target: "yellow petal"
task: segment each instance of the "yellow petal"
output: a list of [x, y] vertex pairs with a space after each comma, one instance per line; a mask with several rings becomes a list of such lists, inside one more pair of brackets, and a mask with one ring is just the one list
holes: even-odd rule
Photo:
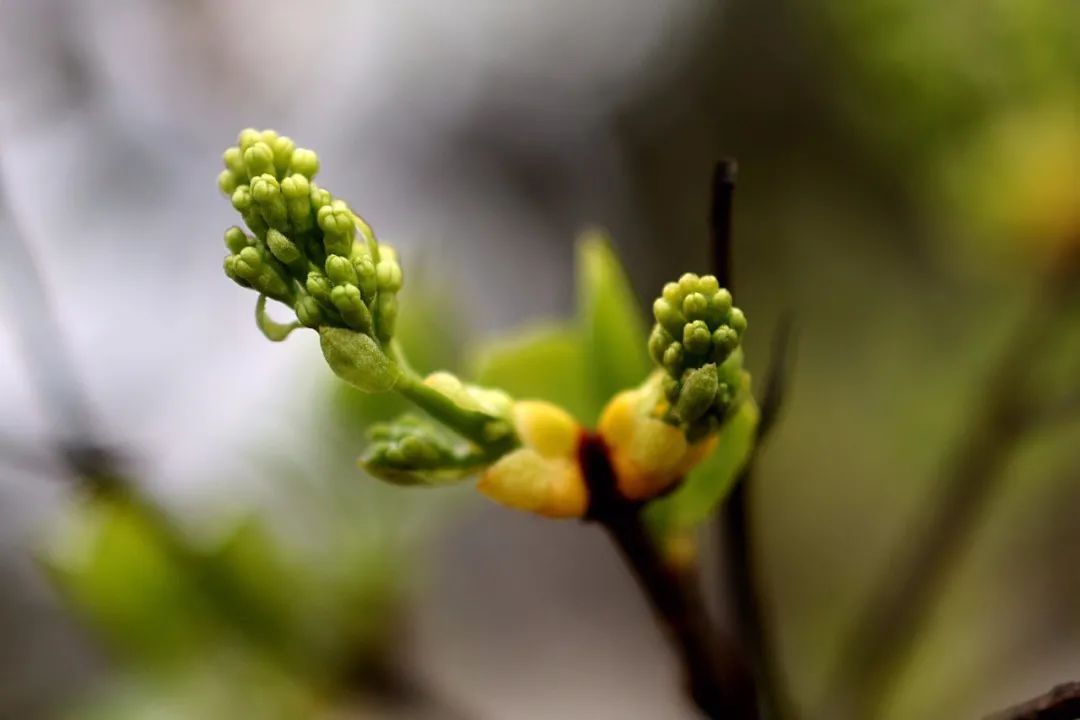
[[532, 448], [520, 448], [502, 457], [483, 474], [477, 486], [479, 491], [495, 501], [508, 506], [550, 517], [580, 517], [585, 514], [588, 502], [588, 495], [583, 478], [577, 464], [568, 458], [546, 458]]
[[574, 418], [562, 408], [550, 402], [538, 401], [520, 401], [513, 404], [512, 417], [515, 430], [524, 445], [535, 450], [543, 456], [549, 458], [571, 458], [575, 456], [581, 433], [581, 428]]
[[715, 438], [689, 446], [681, 430], [649, 415], [648, 409], [654, 401], [648, 386], [620, 393], [609, 403], [600, 420], [599, 429], [610, 450], [619, 488], [624, 497], [633, 500], [644, 500], [655, 496], [677, 481], [715, 447]]

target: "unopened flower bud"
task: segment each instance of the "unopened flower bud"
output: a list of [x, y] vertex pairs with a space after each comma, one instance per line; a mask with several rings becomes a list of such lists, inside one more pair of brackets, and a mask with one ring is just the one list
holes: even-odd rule
[[687, 352], [697, 356], [703, 356], [707, 354], [711, 347], [712, 339], [712, 335], [706, 323], [701, 320], [696, 320], [684, 326], [682, 341], [683, 345]]
[[226, 247], [234, 254], [238, 254], [246, 247], [253, 244], [251, 240], [240, 227], [232, 226], [225, 231], [224, 238]]
[[326, 273], [332, 283], [336, 285], [348, 284], [357, 285], [358, 281], [357, 274], [353, 265], [347, 258], [339, 255], [329, 255], [325, 263]]
[[367, 333], [372, 327], [372, 318], [371, 313], [363, 301], [359, 290], [355, 285], [345, 284], [334, 287], [330, 294], [331, 301], [341, 314], [344, 321], [349, 327]]
[[282, 233], [272, 228], [267, 231], [266, 238], [267, 245], [271, 252], [277, 259], [286, 264], [294, 263], [302, 258], [302, 254], [298, 246]]
[[295, 148], [292, 154], [289, 169], [290, 173], [299, 173], [310, 179], [314, 178], [319, 169], [319, 161], [316, 153], [310, 150], [302, 148]]
[[716, 365], [710, 363], [686, 373], [678, 398], [673, 408], [673, 412], [681, 423], [689, 424], [697, 422], [713, 406], [719, 387]]
[[330, 281], [322, 272], [311, 271], [306, 278], [305, 287], [308, 293], [319, 301], [326, 303], [331, 302], [330, 295], [332, 288]]
[[304, 326], [317, 329], [322, 322], [323, 318], [322, 312], [318, 302], [315, 298], [309, 295], [305, 295], [298, 300], [294, 309], [298, 319]]
[[260, 140], [246, 149], [243, 156], [245, 164], [247, 167], [249, 177], [253, 179], [260, 175], [274, 173], [273, 156], [273, 152], [270, 146]]

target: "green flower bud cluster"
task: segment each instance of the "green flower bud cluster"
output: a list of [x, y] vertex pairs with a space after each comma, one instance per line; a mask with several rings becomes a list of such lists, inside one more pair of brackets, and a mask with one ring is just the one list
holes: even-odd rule
[[361, 465], [376, 477], [396, 484], [409, 485], [433, 485], [456, 481], [482, 467], [489, 459], [468, 444], [456, 442], [432, 423], [411, 415], [405, 415], [391, 422], [376, 425], [368, 433], [371, 444], [361, 459]]
[[229, 197], [251, 234], [236, 226], [227, 229], [224, 240], [229, 253], [224, 262], [225, 272], [234, 282], [293, 307], [299, 323], [310, 328], [337, 327], [362, 332], [385, 344], [393, 337], [398, 311], [397, 295], [404, 279], [394, 249], [377, 241], [370, 227], [343, 202], [313, 181], [320, 165], [317, 155], [271, 130], [246, 129], [239, 134], [238, 143], [223, 154], [225, 168], [218, 177], [219, 189]]
[[742, 370], [741, 340], [747, 326], [745, 315], [733, 305], [730, 291], [720, 287], [715, 276], [687, 273], [677, 281], [664, 286], [662, 296], [655, 301], [653, 311], [656, 322], [649, 339], [649, 354], [664, 371], [663, 390], [670, 406], [665, 419], [686, 428], [690, 434], [697, 435], [710, 431], [722, 423], [745, 391], [746, 375]]

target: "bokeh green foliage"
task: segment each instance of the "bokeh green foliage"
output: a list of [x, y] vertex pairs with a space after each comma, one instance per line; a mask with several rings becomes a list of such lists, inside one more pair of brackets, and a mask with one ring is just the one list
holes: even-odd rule
[[[40, 559], [58, 589], [124, 672], [97, 696], [71, 709], [74, 718], [144, 718], [166, 706], [164, 717], [232, 718], [242, 716], [277, 718], [321, 717], [342, 703], [357, 701], [354, 685], [393, 655], [409, 591], [419, 570], [418, 550], [461, 495], [412, 494], [363, 476], [355, 461], [367, 429], [400, 413], [404, 403], [394, 394], [367, 395], [326, 372], [311, 423], [298, 438], [305, 461], [296, 461], [271, 438], [249, 449], [250, 463], [264, 473], [278, 505], [235, 518], [208, 511], [202, 525], [181, 526], [145, 502], [123, 494], [98, 495], [77, 503]], [[445, 320], [434, 284], [417, 283], [431, 292], [412, 291], [409, 313], [401, 319], [399, 336], [425, 365], [455, 370], [464, 331]], [[309, 395], [296, 402], [312, 403]]]
[[869, 150], [876, 154], [923, 207], [937, 214], [946, 233], [970, 251], [969, 258], [1015, 272], [1014, 259], [1051, 269], [1080, 244], [1080, 110], [1080, 47], [1075, 34], [1080, 22], [1080, 4], [1055, 0], [963, 0], [942, 3], [931, 0], [872, 0], [854, 3], [834, 0], [824, 5], [826, 36], [833, 60], [829, 75], [848, 119], [861, 129]]

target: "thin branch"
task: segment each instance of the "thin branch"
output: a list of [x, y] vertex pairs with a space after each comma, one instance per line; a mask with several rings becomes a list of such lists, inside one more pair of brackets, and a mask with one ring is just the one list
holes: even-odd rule
[[721, 577], [731, 601], [734, 622], [742, 649], [754, 667], [761, 699], [766, 717], [775, 719], [796, 717], [794, 705], [786, 690], [786, 683], [764, 620], [765, 604], [754, 558], [751, 504], [751, 484], [758, 456], [783, 407], [791, 364], [793, 324], [790, 315], [783, 315], [775, 328], [770, 365], [761, 404], [761, 413], [750, 455], [736, 478], [733, 489], [725, 500], [721, 538]]
[[985, 384], [978, 410], [944, 469], [939, 489], [927, 504], [929, 515], [918, 530], [906, 533], [903, 547], [910, 551], [885, 563], [886, 569], [873, 587], [865, 610], [855, 625], [831, 679], [825, 701], [831, 703], [823, 717], [877, 717], [920, 638], [931, 609], [935, 607], [1003, 476], [1010, 456], [1038, 420], [1027, 400], [1031, 393], [1031, 362], [1054, 337], [1056, 322], [1067, 309], [1073, 290], [1069, 282], [1059, 282], [1037, 298], [1017, 327]]
[[602, 526], [610, 537], [647, 598], [653, 611], [679, 656], [688, 695], [706, 717], [716, 720], [759, 720], [756, 693], [752, 676], [730, 639], [723, 636], [712, 626], [701, 594], [698, 573], [675, 569], [667, 564], [642, 519], [641, 504], [626, 501], [619, 495], [606, 444], [598, 434], [586, 434], [579, 445], [579, 464], [583, 469], [590, 496], [590, 504], [587, 519]]
[[986, 720], [1075, 720], [1080, 717], [1080, 682], [1072, 682], [1059, 685], [1047, 693], [1031, 700], [994, 714], [987, 717]]
[[712, 257], [712, 269], [721, 286], [727, 289], [734, 295], [734, 283], [732, 237], [733, 198], [737, 174], [737, 162], [733, 159], [723, 159], [718, 162], [713, 172], [709, 216], [709, 232]]

